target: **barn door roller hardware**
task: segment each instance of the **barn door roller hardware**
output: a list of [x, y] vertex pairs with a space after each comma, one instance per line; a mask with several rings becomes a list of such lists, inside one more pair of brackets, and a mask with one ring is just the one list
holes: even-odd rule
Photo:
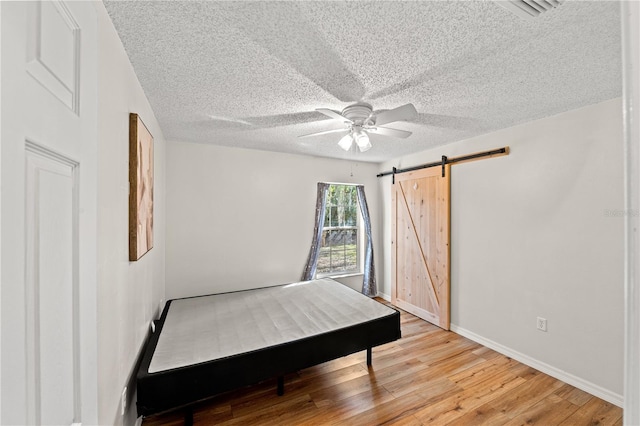
[[427, 168], [441, 166], [442, 168], [442, 176], [445, 177], [445, 165], [477, 160], [487, 157], [488, 158], [507, 155], [509, 154], [509, 147], [505, 147], [481, 152], [458, 157], [450, 158], [443, 155], [441, 161], [429, 163], [402, 169], [398, 169], [394, 166], [391, 171], [384, 172], [377, 174], [377, 177], [381, 177], [389, 175], [392, 175], [392, 183], [395, 184], [395, 175], [398, 174], [422, 169]]

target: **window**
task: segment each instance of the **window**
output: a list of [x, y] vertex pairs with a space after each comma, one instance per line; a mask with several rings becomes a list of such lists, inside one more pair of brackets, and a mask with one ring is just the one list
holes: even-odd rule
[[359, 228], [360, 224], [356, 185], [331, 184], [327, 191], [324, 223], [317, 267], [317, 275], [322, 276], [340, 275], [361, 272], [360, 261], [361, 233]]

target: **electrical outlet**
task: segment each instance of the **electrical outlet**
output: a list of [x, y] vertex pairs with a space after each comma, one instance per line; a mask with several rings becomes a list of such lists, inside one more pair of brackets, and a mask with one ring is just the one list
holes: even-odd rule
[[121, 397], [121, 415], [124, 415], [126, 411], [127, 405], [127, 388], [125, 385], [125, 389], [124, 387]]
[[537, 329], [541, 331], [547, 332], [547, 321], [546, 319], [541, 317], [537, 317]]

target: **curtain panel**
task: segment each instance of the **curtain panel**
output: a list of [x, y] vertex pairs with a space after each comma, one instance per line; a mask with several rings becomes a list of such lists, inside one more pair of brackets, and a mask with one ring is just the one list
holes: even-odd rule
[[372, 297], [377, 295], [377, 290], [373, 252], [372, 235], [372, 230], [369, 212], [363, 185], [357, 185], [357, 191], [358, 201], [363, 221], [366, 238], [366, 245], [364, 255], [364, 264], [362, 292], [364, 294]]
[[318, 260], [321, 246], [323, 225], [325, 220], [326, 200], [326, 195], [330, 184], [319, 182], [317, 185], [317, 195], [315, 217], [315, 222], [313, 238], [308, 258], [303, 272], [302, 279], [304, 282], [315, 278]]
[[[363, 185], [356, 185], [356, 191], [364, 228], [365, 236], [364, 265], [363, 276], [362, 293], [368, 296], [377, 296], [372, 237], [372, 230], [369, 212]], [[317, 266], [322, 240], [322, 234], [325, 217], [327, 193], [330, 184], [319, 182], [317, 185], [317, 193], [314, 232], [311, 247], [303, 273], [302, 280], [305, 281], [314, 279], [316, 274]]]

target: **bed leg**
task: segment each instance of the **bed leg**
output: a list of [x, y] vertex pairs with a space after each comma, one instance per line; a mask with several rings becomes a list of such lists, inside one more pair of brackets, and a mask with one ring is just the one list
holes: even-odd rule
[[277, 394], [278, 396], [282, 396], [284, 393], [284, 376], [278, 376], [277, 381]]
[[192, 407], [186, 407], [184, 411], [184, 425], [187, 426], [193, 426], [193, 411]]
[[371, 366], [372, 364], [372, 349], [370, 346], [367, 350], [367, 366]]

